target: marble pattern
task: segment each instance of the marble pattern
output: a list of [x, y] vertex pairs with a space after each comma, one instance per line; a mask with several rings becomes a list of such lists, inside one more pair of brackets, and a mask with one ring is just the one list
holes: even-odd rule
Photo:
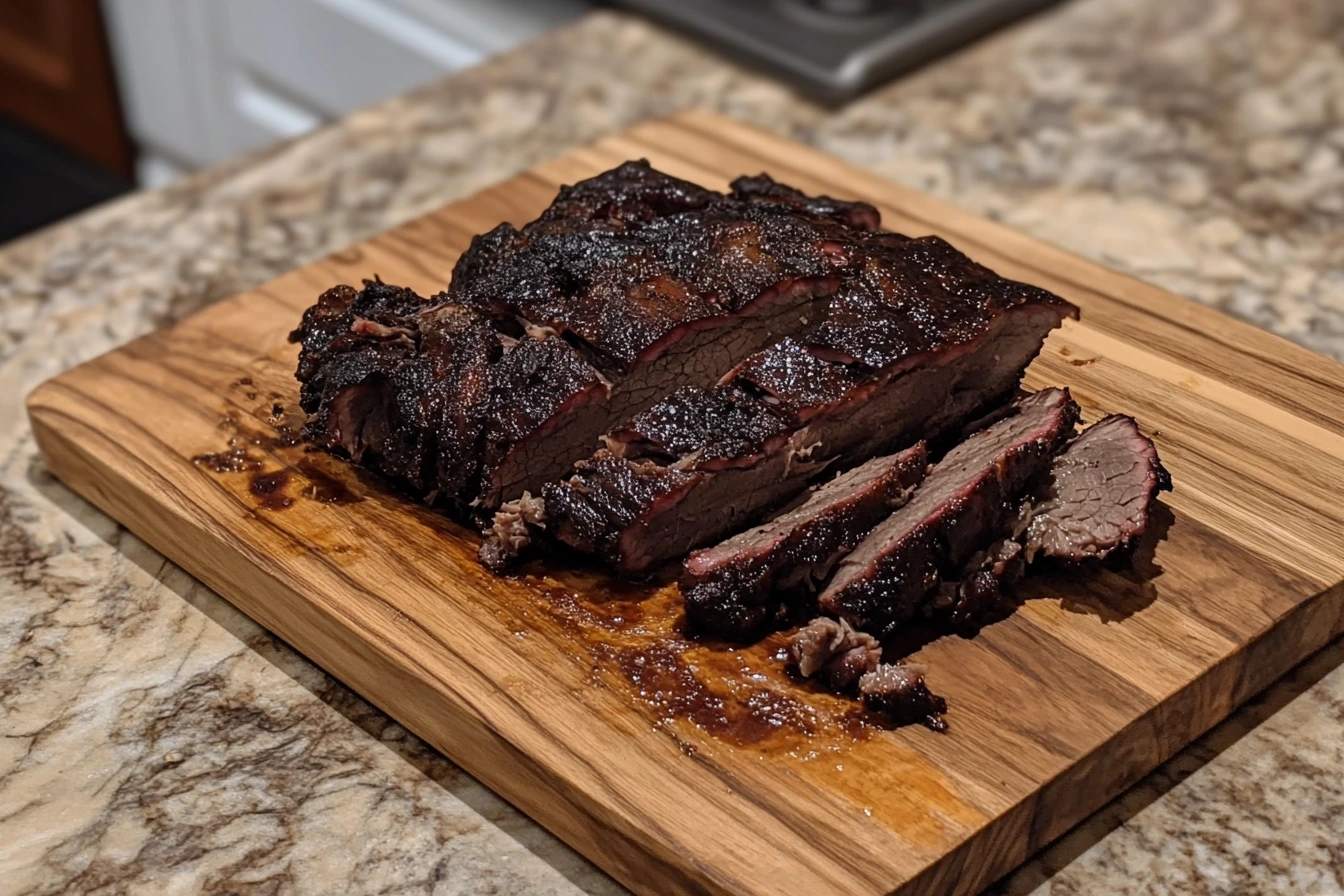
[[[1337, 0], [1227, 0], [1214, 4], [1129, 0], [1075, 0], [840, 109], [823, 109], [678, 38], [623, 15], [603, 11], [499, 60], [358, 113], [330, 128], [201, 174], [160, 192], [129, 197], [0, 249], [0, 627], [0, 893], [305, 893], [309, 892], [616, 893], [620, 887], [460, 771], [52, 479], [40, 465], [21, 399], [40, 380], [217, 300], [552, 156], [650, 116], [699, 105], [750, 120], [1234, 314], [1337, 358], [1344, 358], [1344, 13]], [[1337, 642], [994, 889], [1003, 894], [1344, 893], [1344, 643]]]

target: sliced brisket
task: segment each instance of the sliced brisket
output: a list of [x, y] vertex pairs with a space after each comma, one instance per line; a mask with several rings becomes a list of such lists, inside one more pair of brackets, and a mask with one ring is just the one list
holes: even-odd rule
[[[820, 334], [805, 345], [791, 339], [745, 360], [721, 386], [682, 391], [610, 434], [607, 450], [618, 459], [702, 473], [696, 485], [639, 512], [635, 529], [614, 518], [606, 521], [587, 495], [610, 491], [581, 466], [572, 479], [547, 486], [544, 493], [555, 536], [572, 544], [567, 516], [584, 519], [586, 528], [580, 539], [626, 572], [636, 572], [737, 531], [803, 491], [812, 477], [831, 463], [842, 469], [923, 438], [931, 441], [955, 432], [972, 416], [1014, 393], [1023, 370], [1038, 352], [1047, 334], [1077, 309], [1049, 293], [989, 275], [941, 240], [893, 238], [883, 255], [909, 254], [884, 281], [876, 272], [855, 289], [879, 305], [879, 288], [918, 325], [898, 347], [860, 357], [852, 349], [860, 327], [858, 318], [827, 319]], [[686, 408], [734, 408], [707, 428]], [[920, 274], [907, 286], [904, 273]], [[960, 268], [950, 255], [964, 259]]]
[[883, 632], [915, 615], [943, 579], [958, 576], [976, 554], [1005, 530], [1026, 494], [1047, 475], [1053, 454], [1072, 432], [1079, 410], [1065, 390], [1047, 389], [1019, 401], [1015, 414], [979, 432], [950, 451], [928, 475], [911, 500], [880, 524], [843, 560], [818, 602], [823, 611], [842, 617], [864, 630]]
[[[927, 691], [922, 664], [881, 665], [879, 641], [862, 628], [881, 630], [909, 617], [921, 600], [934, 621], [965, 633], [978, 628], [1009, 604], [1010, 591], [1035, 555], [1074, 561], [1100, 559], [1129, 547], [1146, 530], [1157, 493], [1172, 486], [1153, 445], [1128, 416], [1110, 415], [1077, 436], [1050, 458], [1049, 452], [1071, 428], [1076, 410], [1063, 391], [1049, 389], [1015, 405], [1005, 415], [952, 451], [917, 489], [915, 498], [874, 531], [852, 555], [820, 602], [830, 612], [849, 599], [851, 611], [837, 619], [821, 617], [798, 630], [789, 643], [789, 657], [803, 677], [815, 677], [837, 693], [858, 693], [866, 707], [903, 722], [922, 720], [941, 731], [945, 701]], [[1045, 475], [1026, 499], [1014, 500], [1015, 482], [1030, 481], [1033, 465]], [[860, 613], [853, 612], [857, 589], [876, 585], [879, 596], [862, 595]], [[989, 544], [961, 562], [969, 544]]]
[[1011, 608], [1012, 587], [1025, 573], [1030, 562], [1041, 556], [1072, 562], [1100, 559], [1128, 548], [1146, 531], [1157, 492], [1171, 488], [1170, 477], [1160, 463], [1153, 443], [1140, 433], [1133, 418], [1114, 414], [1093, 425], [1055, 454], [1047, 478], [1023, 501], [1017, 514], [1009, 518], [999, 540], [974, 555], [960, 574], [942, 582], [928, 609], [933, 617], [963, 632], [974, 631], [1000, 611]]
[[1049, 480], [1025, 511], [1029, 519], [1023, 539], [1028, 560], [1038, 555], [1070, 561], [1102, 559], [1115, 551], [1127, 548], [1144, 533], [1149, 523], [1151, 509], [1158, 492], [1171, 489], [1171, 478], [1159, 460], [1154, 444], [1140, 432], [1132, 417], [1112, 414], [1087, 429], [1064, 449], [1052, 463]]
[[[998, 277], [940, 240], [876, 232], [877, 212], [869, 205], [808, 196], [763, 177], [739, 179], [725, 195], [664, 175], [639, 161], [564, 189], [538, 219], [518, 229], [506, 224], [477, 238], [459, 261], [449, 293], [429, 300], [379, 282], [333, 289], [308, 311], [292, 338], [303, 343], [298, 372], [312, 440], [422, 490], [486, 512], [526, 494], [546, 494], [550, 524], [558, 538], [596, 550], [626, 571], [637, 571], [743, 528], [800, 494], [822, 469], [846, 469], [918, 439], [953, 433], [972, 413], [1008, 396], [1049, 330], [1077, 309], [1046, 292]], [[616, 486], [601, 477], [643, 486], [616, 499]], [[591, 455], [603, 432], [606, 450]]]
[[686, 559], [681, 587], [689, 627], [733, 638], [753, 633], [777, 613], [785, 601], [814, 593], [814, 583], [825, 580], [835, 562], [858, 543], [875, 524], [907, 500], [912, 489], [923, 477], [927, 462], [923, 443], [901, 453], [873, 459], [819, 487], [803, 504], [760, 526], [741, 533], [712, 548], [696, 551]]

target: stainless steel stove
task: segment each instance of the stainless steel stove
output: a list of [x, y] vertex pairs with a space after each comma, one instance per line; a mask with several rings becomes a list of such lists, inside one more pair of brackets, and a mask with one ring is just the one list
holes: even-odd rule
[[989, 31], [1051, 4], [1057, 0], [616, 0], [620, 3], [716, 43], [736, 59], [769, 67], [819, 98], [838, 102], [952, 50]]

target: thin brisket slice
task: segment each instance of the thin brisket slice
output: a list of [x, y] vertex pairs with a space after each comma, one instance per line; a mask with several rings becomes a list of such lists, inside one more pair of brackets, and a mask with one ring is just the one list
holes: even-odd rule
[[930, 607], [931, 615], [964, 632], [976, 629], [1001, 610], [1010, 608], [1013, 585], [1026, 573], [1028, 564], [1040, 556], [1070, 562], [1100, 560], [1131, 547], [1148, 529], [1157, 493], [1171, 488], [1170, 477], [1159, 461], [1154, 444], [1140, 432], [1132, 417], [1112, 414], [1090, 427], [1054, 455], [1047, 478], [1022, 502], [1020, 510], [1007, 521], [1007, 529], [989, 547], [974, 554], [959, 576], [942, 581]]
[[1130, 547], [1146, 530], [1157, 493], [1171, 488], [1170, 476], [1159, 460], [1154, 444], [1140, 432], [1134, 418], [1113, 414], [1092, 425], [1068, 445], [1053, 461], [1049, 480], [1024, 511], [1029, 520], [1023, 539], [1028, 560], [1038, 555], [1069, 561], [1103, 559], [1113, 552]]
[[[660, 470], [700, 472], [702, 478], [690, 488], [660, 491], [658, 500], [635, 513], [607, 514], [595, 497], [611, 494], [594, 466], [580, 463], [570, 479], [548, 485], [544, 492], [551, 534], [576, 547], [594, 550], [624, 572], [637, 572], [744, 528], [803, 491], [814, 476], [829, 465], [842, 470], [923, 438], [933, 441], [959, 430], [969, 418], [1013, 394], [1024, 369], [1038, 352], [1047, 334], [1077, 309], [1048, 292], [997, 277], [936, 238], [909, 240], [893, 235], [871, 235], [874, 256], [865, 256], [863, 275], [844, 289], [850, 301], [843, 313], [827, 318], [820, 335], [803, 343], [790, 339], [747, 359], [718, 387], [683, 390], [609, 434], [602, 471], [611, 471], [618, 460], [641, 464], [641, 476], [658, 476]], [[884, 312], [908, 322], [901, 339], [881, 349], [864, 342], [861, 307]]]
[[880, 633], [913, 617], [944, 578], [958, 576], [975, 554], [1007, 528], [1027, 493], [1047, 475], [1054, 452], [1072, 433], [1079, 411], [1066, 390], [1047, 389], [1019, 401], [1016, 412], [958, 445], [930, 472], [911, 500], [880, 524], [843, 560], [818, 602], [823, 611], [844, 618], [858, 628]]
[[803, 504], [765, 523], [730, 538], [716, 546], [694, 552], [686, 559], [681, 587], [688, 624], [704, 632], [733, 637], [747, 636], [778, 615], [782, 605], [814, 593], [813, 584], [827, 578], [834, 563], [894, 508], [905, 502], [915, 485], [922, 479], [928, 462], [923, 443], [898, 454], [875, 458], [819, 487]]

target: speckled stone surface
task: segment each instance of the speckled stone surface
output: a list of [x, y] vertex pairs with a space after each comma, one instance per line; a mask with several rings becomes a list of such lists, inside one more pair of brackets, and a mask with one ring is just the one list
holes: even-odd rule
[[[157, 192], [114, 203], [0, 250], [0, 761], [0, 893], [615, 893], [619, 886], [49, 477], [37, 458], [21, 397], [42, 379], [200, 307], [578, 145], [650, 116], [693, 106], [712, 107], [780, 132], [1251, 321], [1336, 358], [1344, 358], [1344, 13], [1339, 0], [1076, 0], [839, 110], [822, 109], [638, 20], [603, 12], [496, 62], [352, 116], [334, 127]], [[1344, 894], [1344, 647], [1338, 642], [994, 889], [1009, 894]]]

